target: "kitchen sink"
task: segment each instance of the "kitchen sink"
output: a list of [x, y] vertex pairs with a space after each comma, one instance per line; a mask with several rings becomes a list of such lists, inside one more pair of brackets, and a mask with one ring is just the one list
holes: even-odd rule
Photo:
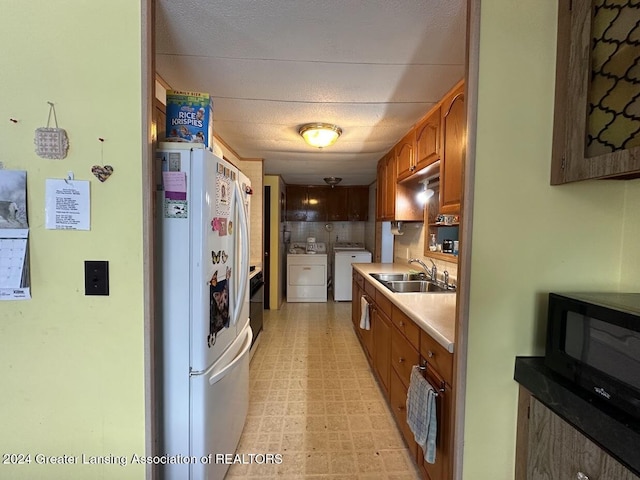
[[448, 292], [451, 291], [433, 282], [424, 280], [414, 280], [412, 281], [392, 281], [383, 283], [391, 290], [397, 293], [422, 292], [437, 293]]
[[377, 280], [381, 282], [404, 281], [408, 281], [425, 280], [425, 273], [371, 273], [370, 276]]
[[453, 288], [447, 288], [427, 279], [424, 273], [372, 273], [369, 275], [374, 278], [391, 291], [395, 293], [451, 293], [456, 290]]

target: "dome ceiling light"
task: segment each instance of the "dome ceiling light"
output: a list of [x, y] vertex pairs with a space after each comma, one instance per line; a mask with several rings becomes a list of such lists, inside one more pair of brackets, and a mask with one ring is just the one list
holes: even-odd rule
[[334, 144], [342, 133], [342, 129], [336, 125], [324, 123], [310, 123], [301, 126], [298, 131], [299, 133], [310, 146], [319, 148], [323, 148]]
[[341, 182], [342, 178], [338, 177], [330, 176], [332, 177], [325, 177], [324, 180], [327, 184], [331, 186], [331, 188], [332, 188], [336, 187], [334, 186]]

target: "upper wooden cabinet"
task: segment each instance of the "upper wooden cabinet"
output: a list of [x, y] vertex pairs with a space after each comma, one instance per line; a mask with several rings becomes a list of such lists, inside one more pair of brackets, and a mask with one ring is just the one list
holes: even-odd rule
[[368, 221], [368, 186], [344, 186], [340, 187], [289, 185], [286, 188], [286, 221], [313, 221], [317, 222], [334, 221]]
[[440, 144], [441, 140], [440, 136], [441, 114], [441, 107], [439, 106], [427, 115], [417, 126], [415, 130], [416, 142], [416, 146], [415, 165], [414, 172], [419, 172], [424, 168], [439, 160], [440, 156]]
[[394, 152], [396, 164], [397, 181], [400, 181], [412, 175], [416, 168], [415, 163], [416, 134], [415, 130], [411, 130], [394, 148]]
[[459, 214], [461, 206], [463, 175], [463, 169], [466, 147], [466, 115], [464, 91], [464, 85], [461, 81], [444, 99], [442, 105], [442, 152], [440, 170], [440, 213], [447, 214]]
[[307, 221], [307, 206], [308, 202], [307, 191], [307, 186], [292, 185], [286, 186], [286, 221]]
[[378, 161], [377, 194], [377, 200], [376, 215], [378, 220], [383, 221], [394, 220], [395, 212], [396, 180], [396, 170], [395, 151], [392, 150]]
[[551, 176], [551, 185], [596, 178], [640, 178], [640, 115], [637, 105], [639, 90], [634, 72], [637, 68], [638, 50], [634, 32], [640, 20], [638, 9], [629, 2], [625, 4], [605, 5], [600, 1], [592, 0], [586, 1], [559, 0], [558, 20], [556, 80]]

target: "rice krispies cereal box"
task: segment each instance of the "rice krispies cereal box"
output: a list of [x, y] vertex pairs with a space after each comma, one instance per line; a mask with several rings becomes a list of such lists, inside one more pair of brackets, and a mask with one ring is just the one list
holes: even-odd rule
[[204, 143], [205, 147], [211, 150], [213, 145], [213, 101], [210, 94], [184, 91], [170, 90], [166, 92], [166, 141], [173, 142]]

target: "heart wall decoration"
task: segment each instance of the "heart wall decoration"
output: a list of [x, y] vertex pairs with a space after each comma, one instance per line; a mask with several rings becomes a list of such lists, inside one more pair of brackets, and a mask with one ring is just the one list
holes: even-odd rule
[[112, 174], [114, 170], [112, 166], [108, 165], [103, 166], [95, 165], [91, 168], [91, 172], [97, 177], [100, 182], [105, 182]]

